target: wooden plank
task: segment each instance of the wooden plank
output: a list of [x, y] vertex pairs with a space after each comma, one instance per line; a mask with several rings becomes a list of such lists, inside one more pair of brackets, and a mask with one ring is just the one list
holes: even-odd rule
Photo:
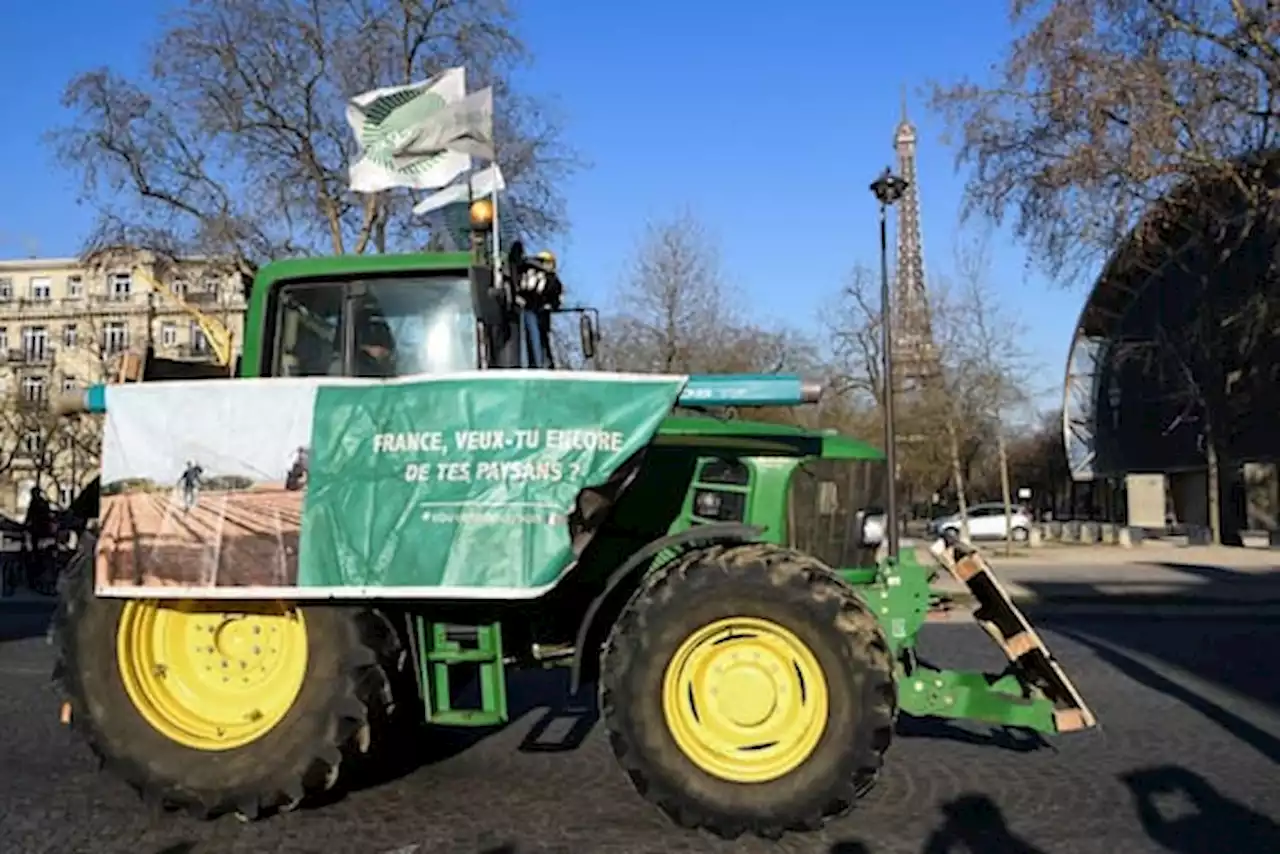
[[956, 578], [966, 584], [980, 604], [975, 616], [979, 625], [991, 638], [1013, 664], [1029, 676], [1037, 677], [1047, 697], [1060, 707], [1055, 714], [1055, 725], [1060, 733], [1095, 726], [1096, 719], [1085, 703], [1083, 698], [1024, 615], [1016, 606], [978, 550], [967, 544], [939, 539], [930, 548], [931, 555]]

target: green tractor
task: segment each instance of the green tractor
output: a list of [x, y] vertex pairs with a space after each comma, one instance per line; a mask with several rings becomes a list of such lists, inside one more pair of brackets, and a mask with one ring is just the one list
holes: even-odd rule
[[[339, 785], [349, 771], [441, 726], [494, 727], [508, 722], [507, 673], [512, 668], [566, 666], [573, 695], [594, 687], [612, 749], [637, 791], [681, 825], [727, 837], [811, 830], [848, 810], [876, 781], [899, 713], [976, 720], [1057, 734], [1094, 725], [1090, 711], [976, 552], [955, 540], [934, 544], [938, 562], [968, 583], [982, 606], [976, 616], [1010, 658], [1007, 672], [992, 675], [936, 669], [917, 660], [914, 643], [930, 609], [932, 572], [911, 556], [878, 559], [886, 463], [874, 447], [834, 433], [726, 418], [722, 408], [811, 404], [819, 391], [788, 376], [647, 376], [555, 370], [551, 318], [576, 310], [585, 354], [594, 354], [598, 329], [590, 312], [564, 308], [553, 260], [512, 250], [499, 270], [487, 262], [490, 218], [476, 206], [472, 253], [288, 260], [263, 267], [254, 283], [237, 377], [112, 384], [61, 402], [62, 412], [106, 412], [99, 513], [63, 581], [54, 629], [64, 716], [106, 764], [151, 802], [207, 816], [264, 817]], [[181, 468], [183, 498], [170, 497]]]

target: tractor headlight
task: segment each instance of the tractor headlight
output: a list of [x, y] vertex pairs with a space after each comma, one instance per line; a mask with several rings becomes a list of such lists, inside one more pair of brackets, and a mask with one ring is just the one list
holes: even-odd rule
[[693, 502], [693, 514], [699, 518], [720, 521], [741, 521], [745, 515], [745, 495], [734, 492], [701, 489], [695, 491]]

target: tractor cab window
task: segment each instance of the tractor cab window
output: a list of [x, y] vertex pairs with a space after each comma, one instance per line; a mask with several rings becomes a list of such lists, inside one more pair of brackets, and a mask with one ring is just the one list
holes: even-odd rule
[[278, 299], [274, 375], [288, 377], [328, 375], [335, 360], [341, 363], [342, 339], [341, 335], [345, 288], [341, 283], [307, 283], [281, 287]]
[[466, 277], [450, 277], [367, 281], [364, 295], [356, 297], [353, 317], [355, 350], [352, 375], [365, 377], [379, 377], [446, 373], [476, 369], [477, 336], [469, 283]]
[[[276, 319], [274, 376], [335, 376], [386, 377], [463, 371], [476, 369], [477, 335], [468, 279], [462, 275], [289, 284], [280, 289]], [[349, 339], [350, 352], [343, 346]]]

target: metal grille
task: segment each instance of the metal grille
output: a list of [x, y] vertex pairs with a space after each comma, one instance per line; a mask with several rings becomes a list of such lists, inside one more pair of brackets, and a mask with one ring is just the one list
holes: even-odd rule
[[813, 556], [833, 568], [871, 567], [875, 561], [875, 548], [857, 546], [851, 526], [859, 509], [882, 513], [885, 495], [885, 463], [881, 460], [815, 460], [800, 464], [792, 478], [789, 495], [789, 545]]

